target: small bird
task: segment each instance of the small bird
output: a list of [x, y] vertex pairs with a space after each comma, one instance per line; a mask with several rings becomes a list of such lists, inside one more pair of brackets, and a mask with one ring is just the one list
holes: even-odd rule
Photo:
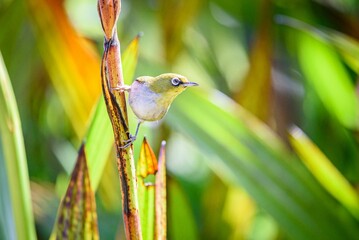
[[140, 125], [145, 121], [157, 121], [163, 118], [167, 112], [171, 104], [176, 97], [188, 87], [193, 86], [198, 86], [198, 84], [194, 82], [190, 82], [187, 78], [181, 75], [172, 73], [165, 73], [156, 77], [146, 76], [138, 77], [130, 86], [126, 85], [113, 88], [113, 90], [125, 91], [129, 91], [129, 104], [139, 121], [138, 122], [134, 136], [130, 135], [130, 138], [122, 148], [126, 148], [132, 144], [136, 139]]

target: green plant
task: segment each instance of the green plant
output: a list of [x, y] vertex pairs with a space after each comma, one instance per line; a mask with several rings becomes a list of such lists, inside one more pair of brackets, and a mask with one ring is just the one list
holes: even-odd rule
[[[167, 189], [167, 235], [170, 239], [355, 239], [358, 234], [358, 189], [359, 175], [357, 123], [358, 28], [358, 3], [354, 1], [249, 1], [198, 0], [194, 1], [125, 1], [117, 30], [123, 47], [130, 43], [122, 55], [124, 82], [129, 85], [135, 76], [148, 75], [155, 76], [163, 72], [179, 72], [202, 86], [180, 96], [172, 106], [164, 121], [154, 125], [144, 124], [138, 139], [146, 135], [148, 143], [158, 152], [161, 140], [166, 139]], [[113, 150], [111, 126], [108, 120], [101, 92], [99, 69], [103, 38], [93, 1], [81, 1], [7, 0], [0, 4], [0, 46], [13, 86], [21, 118], [34, 203], [38, 238], [48, 238], [53, 225], [59, 198], [63, 192], [77, 155], [76, 150], [86, 138], [86, 152], [90, 181], [96, 196], [99, 236], [105, 240], [123, 236], [120, 206], [121, 201]], [[133, 151], [133, 159], [139, 159], [141, 141], [135, 141]], [[131, 133], [137, 120], [128, 110], [128, 124]], [[143, 236], [152, 236], [152, 227], [143, 227]], [[139, 210], [142, 218], [144, 202], [147, 198], [139, 198]], [[287, 133], [294, 125], [298, 126], [300, 134]], [[139, 37], [130, 41], [140, 31], [145, 31], [139, 47]], [[1, 188], [1, 197], [6, 196], [6, 188]], [[2, 140], [0, 153], [7, 148]], [[147, 196], [153, 196], [149, 186]], [[154, 212], [147, 208], [149, 217]]]

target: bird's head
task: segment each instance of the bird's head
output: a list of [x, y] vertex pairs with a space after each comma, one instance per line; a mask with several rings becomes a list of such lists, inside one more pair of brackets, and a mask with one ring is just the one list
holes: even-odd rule
[[162, 94], [166, 95], [170, 97], [174, 97], [181, 93], [182, 92], [188, 87], [193, 86], [198, 86], [198, 84], [194, 82], [190, 82], [187, 78], [181, 75], [172, 73], [166, 73], [160, 75], [156, 77], [141, 77], [136, 80], [140, 81], [144, 81], [146, 85], [147, 84], [151, 91], [156, 92], [154, 93]]

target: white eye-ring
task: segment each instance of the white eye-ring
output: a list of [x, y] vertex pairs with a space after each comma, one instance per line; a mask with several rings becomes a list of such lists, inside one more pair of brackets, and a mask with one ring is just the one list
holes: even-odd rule
[[175, 77], [176, 78], [172, 78], [171, 80], [171, 84], [174, 86], [179, 86], [182, 82], [180, 79]]

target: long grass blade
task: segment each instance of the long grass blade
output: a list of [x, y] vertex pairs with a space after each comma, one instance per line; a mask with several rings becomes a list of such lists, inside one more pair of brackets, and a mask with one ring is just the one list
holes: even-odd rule
[[[32, 212], [30, 188], [26, 157], [21, 125], [19, 114], [15, 98], [10, 81], [1, 54], [0, 55], [0, 130], [2, 147], [6, 168], [7, 178], [8, 176], [9, 191], [12, 207], [11, 211], [13, 212], [17, 239], [34, 239], [36, 238], [34, 221]], [[7, 194], [2, 192], [1, 194]]]

